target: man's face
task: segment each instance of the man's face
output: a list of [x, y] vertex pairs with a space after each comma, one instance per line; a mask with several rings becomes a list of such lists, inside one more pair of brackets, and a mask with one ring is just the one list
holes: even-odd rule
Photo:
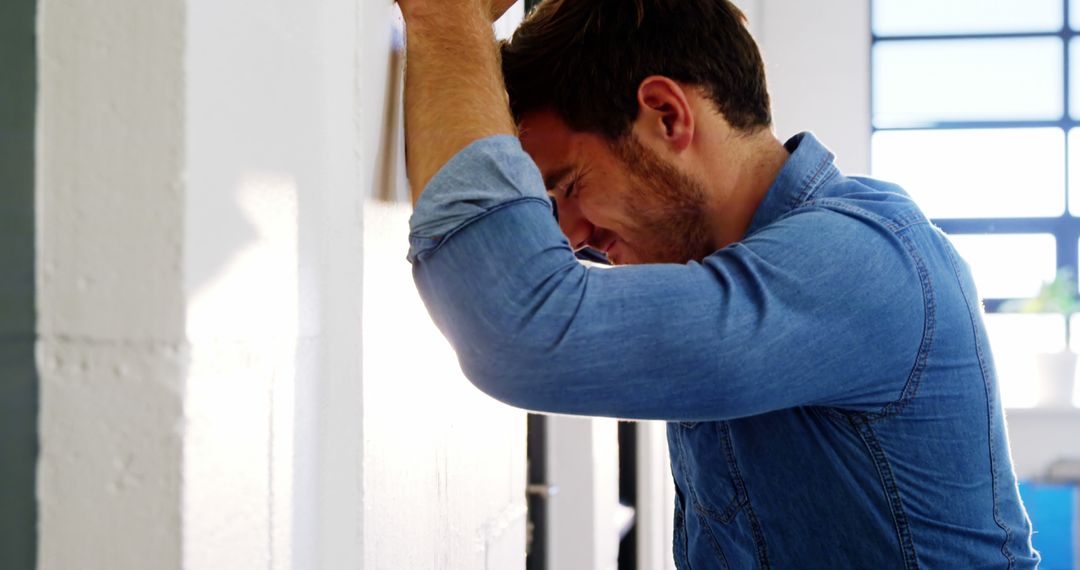
[[711, 253], [703, 209], [705, 193], [702, 184], [681, 172], [638, 141], [632, 133], [613, 143], [600, 135], [573, 131], [552, 111], [539, 111], [526, 114], [521, 123], [521, 139], [523, 146], [540, 168], [548, 190], [557, 200], [560, 226], [575, 250], [588, 246], [605, 253], [613, 264], [678, 263], [701, 259]]

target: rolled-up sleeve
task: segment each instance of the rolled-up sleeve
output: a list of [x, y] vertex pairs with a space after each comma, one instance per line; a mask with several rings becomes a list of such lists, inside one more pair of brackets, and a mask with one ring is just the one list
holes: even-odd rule
[[508, 203], [523, 200], [538, 200], [547, 207], [550, 216], [550, 204], [540, 173], [535, 164], [522, 149], [517, 138], [505, 134], [478, 140], [461, 151], [436, 174], [421, 197], [410, 220], [410, 245], [409, 260], [415, 263], [418, 258], [435, 249], [447, 238], [461, 228]]

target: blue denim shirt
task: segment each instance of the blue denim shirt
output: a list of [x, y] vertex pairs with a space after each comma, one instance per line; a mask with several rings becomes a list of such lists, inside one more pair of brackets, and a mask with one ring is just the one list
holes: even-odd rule
[[698, 262], [589, 269], [578, 262], [554, 219], [539, 171], [512, 136], [476, 141], [447, 164], [424, 191], [413, 216], [410, 253], [416, 284], [434, 320], [454, 346], [465, 374], [479, 389], [508, 404], [542, 412], [667, 420], [672, 470], [677, 489], [674, 553], [678, 568], [1034, 569], [1039, 559], [1031, 544], [1031, 527], [1017, 491], [995, 371], [976, 290], [967, 267], [950, 244], [897, 185], [840, 174], [828, 149], [807, 133], [786, 143], [790, 156], [756, 212], [745, 238]]

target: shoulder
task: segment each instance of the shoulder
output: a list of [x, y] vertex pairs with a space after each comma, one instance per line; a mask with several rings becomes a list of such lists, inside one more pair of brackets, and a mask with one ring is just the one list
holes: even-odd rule
[[773, 268], [776, 273], [794, 278], [803, 283], [802, 291], [831, 295], [843, 290], [854, 303], [876, 305], [887, 299], [918, 303], [923, 296], [917, 250], [922, 240], [912, 240], [909, 233], [933, 229], [927, 219], [906, 194], [886, 187], [876, 188], [859, 180], [839, 177], [839, 181], [823, 189], [775, 221], [754, 232], [733, 247], [729, 255], [756, 260]]
[[893, 232], [899, 232], [915, 225], [928, 224], [928, 220], [918, 206], [900, 186], [870, 178], [841, 176], [811, 197], [791, 214], [814, 209], [830, 211], [861, 220], [867, 224], [879, 226]]
[[748, 244], [766, 242], [778, 239], [796, 240], [801, 246], [829, 248], [842, 247], [853, 252], [863, 247], [879, 248], [890, 245], [899, 246], [905, 233], [916, 227], [932, 228], [928, 219], [910, 197], [898, 186], [872, 179], [837, 176], [776, 220], [746, 236], [742, 242]]

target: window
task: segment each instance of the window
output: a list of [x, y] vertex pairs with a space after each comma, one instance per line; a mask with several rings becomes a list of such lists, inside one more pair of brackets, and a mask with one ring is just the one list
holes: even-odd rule
[[1029, 407], [1039, 402], [1040, 355], [1080, 348], [1080, 319], [1054, 314], [1016, 314], [1003, 310], [1008, 302], [1035, 297], [1042, 285], [1063, 269], [1077, 275], [1080, 248], [1080, 82], [1080, 0], [871, 0], [872, 51], [871, 55], [872, 175], [902, 184], [933, 221], [946, 232], [971, 266], [984, 303], [1006, 406]]

